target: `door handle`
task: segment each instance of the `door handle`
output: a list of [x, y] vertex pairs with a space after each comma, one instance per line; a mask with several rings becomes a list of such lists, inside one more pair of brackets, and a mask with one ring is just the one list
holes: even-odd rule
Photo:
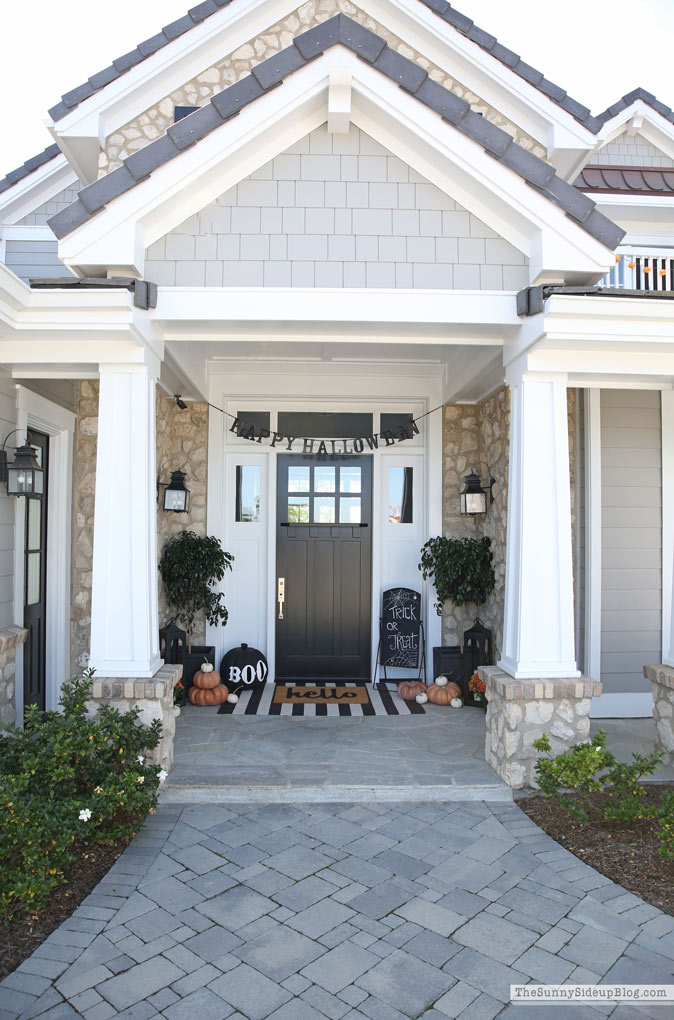
[[279, 621], [284, 619], [283, 609], [285, 598], [285, 578], [279, 577], [277, 580], [277, 586], [278, 616]]

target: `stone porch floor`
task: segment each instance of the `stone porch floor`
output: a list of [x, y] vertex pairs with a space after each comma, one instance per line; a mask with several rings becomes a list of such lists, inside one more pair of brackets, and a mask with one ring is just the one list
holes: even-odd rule
[[[284, 801], [369, 800], [376, 786], [378, 800], [402, 801], [423, 800], [511, 800], [512, 793], [484, 761], [484, 712], [470, 707], [453, 712], [433, 705], [424, 715], [334, 718], [247, 716], [219, 716], [216, 710], [189, 706], [184, 707], [176, 725], [175, 762], [162, 797], [165, 803], [247, 800]], [[652, 719], [634, 720], [593, 720], [592, 733], [601, 727], [608, 732], [608, 745], [617, 756], [629, 761], [632, 751], [652, 751], [654, 728]], [[674, 781], [673, 767], [657, 772], [658, 781]]]

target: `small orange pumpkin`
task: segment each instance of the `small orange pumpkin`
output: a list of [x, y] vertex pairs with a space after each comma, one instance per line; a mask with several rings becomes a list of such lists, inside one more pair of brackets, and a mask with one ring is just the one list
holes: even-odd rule
[[397, 690], [399, 696], [405, 700], [414, 700], [417, 695], [427, 692], [427, 687], [422, 681], [406, 681], [399, 684]]
[[[202, 689], [209, 689], [217, 687], [220, 683], [220, 674], [214, 669], [210, 663], [204, 663], [202, 667], [195, 672], [192, 681], [193, 685]], [[211, 668], [206, 669], [207, 666]]]
[[448, 706], [454, 698], [461, 697], [461, 691], [459, 687], [456, 683], [450, 683], [444, 686], [439, 686], [434, 684], [429, 687], [427, 692], [429, 701], [435, 704], [443, 706]]
[[229, 692], [225, 685], [218, 685], [211, 688], [190, 687], [188, 694], [189, 701], [193, 704], [201, 706], [207, 706], [225, 703]]

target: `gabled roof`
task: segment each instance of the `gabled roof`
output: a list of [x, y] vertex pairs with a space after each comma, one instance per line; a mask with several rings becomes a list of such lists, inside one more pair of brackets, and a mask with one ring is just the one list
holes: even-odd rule
[[[591, 115], [589, 108], [571, 98], [566, 91], [545, 78], [544, 74], [522, 60], [519, 55], [501, 44], [494, 36], [476, 26], [472, 20], [455, 9], [445, 0], [419, 0], [426, 6], [459, 32], [485, 50], [563, 109], [595, 135], [601, 128], [603, 121]], [[181, 17], [124, 55], [112, 61], [111, 65], [93, 75], [84, 83], [64, 94], [59, 102], [47, 112], [56, 123], [69, 114], [72, 109], [149, 57], [192, 29], [222, 8], [228, 7], [233, 0], [204, 0]]]
[[648, 194], [674, 195], [674, 169], [624, 166], [609, 166], [589, 165], [584, 168], [574, 183], [575, 187], [585, 191], [591, 191], [599, 193]]
[[631, 106], [635, 101], [640, 100], [653, 109], [671, 123], [674, 124], [674, 111], [669, 107], [658, 100], [654, 95], [639, 87], [624, 96], [596, 118], [602, 125], [624, 110]]
[[424, 104], [547, 197], [592, 236], [612, 250], [625, 233], [596, 209], [595, 203], [557, 176], [553, 167], [516, 144], [509, 134], [471, 110], [469, 104], [430, 78], [426, 70], [388, 46], [384, 39], [344, 15], [340, 14], [295, 38], [293, 44], [254, 67], [251, 74], [214, 96], [209, 103], [170, 127], [166, 134], [125, 159], [122, 166], [83, 189], [77, 201], [51, 218], [48, 223], [58, 238], [63, 238], [93, 217], [114, 199], [135, 187], [160, 167], [238, 114], [245, 107], [281, 83], [287, 77], [337, 44], [343, 45]]
[[0, 193], [4, 192], [14, 185], [57, 156], [61, 150], [57, 144], [52, 144], [42, 152], [30, 158], [22, 166], [11, 171], [2, 179], [0, 179]]

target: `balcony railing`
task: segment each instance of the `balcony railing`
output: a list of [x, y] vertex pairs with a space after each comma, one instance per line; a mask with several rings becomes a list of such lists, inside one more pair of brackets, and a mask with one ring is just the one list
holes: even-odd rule
[[647, 253], [620, 253], [616, 255], [616, 264], [600, 282], [600, 286], [610, 288], [647, 291], [674, 291], [674, 250], [663, 251], [651, 251]]

